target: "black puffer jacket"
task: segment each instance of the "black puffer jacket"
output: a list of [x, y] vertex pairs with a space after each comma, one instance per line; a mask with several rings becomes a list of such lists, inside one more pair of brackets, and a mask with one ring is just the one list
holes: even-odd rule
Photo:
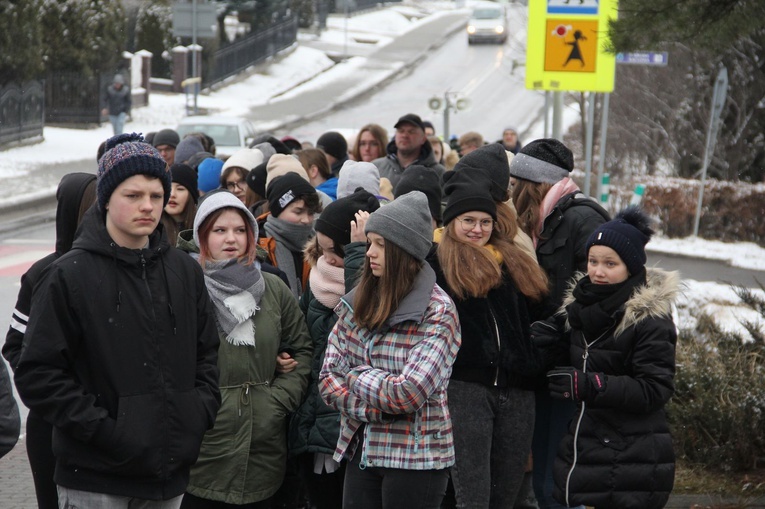
[[447, 283], [436, 254], [436, 249], [432, 249], [426, 260], [436, 272], [437, 284], [447, 292], [457, 307], [462, 335], [462, 343], [452, 370], [451, 379], [484, 384], [488, 386], [513, 387], [524, 389], [534, 389], [534, 378], [541, 374], [541, 364], [536, 350], [531, 346], [529, 330], [530, 320], [526, 298], [517, 288], [508, 274], [504, 272], [503, 283], [490, 291], [486, 297], [470, 297], [459, 300]]
[[54, 425], [53, 450], [57, 461], [55, 483], [74, 489], [162, 501], [185, 493], [191, 465], [196, 461], [205, 431], [212, 427], [220, 402], [217, 361], [218, 336], [201, 267], [184, 253], [170, 246], [160, 224], [150, 238], [149, 248], [136, 250], [119, 247], [111, 240], [100, 212], [95, 205], [87, 212], [71, 250], [49, 266], [34, 292], [25, 343], [14, 378], [24, 403]]
[[[597, 509], [656, 509], [664, 507], [674, 484], [674, 453], [664, 408], [674, 391], [676, 329], [671, 317], [671, 307], [679, 291], [679, 278], [676, 274], [648, 268], [646, 285], [638, 289], [615, 318], [615, 327], [599, 339], [585, 338], [580, 330], [571, 330], [570, 364], [587, 372], [597, 372], [605, 375], [605, 390], [581, 404], [570, 425], [569, 431], [560, 444], [554, 467], [555, 490], [554, 497], [567, 507], [580, 505], [593, 506]], [[571, 302], [574, 298], [569, 294], [565, 303]]]
[[544, 319], [555, 313], [562, 301], [570, 280], [575, 274], [586, 270], [587, 253], [585, 247], [588, 238], [596, 228], [610, 219], [608, 213], [594, 201], [586, 197], [580, 191], [562, 197], [544, 221], [543, 230], [539, 237], [536, 249], [538, 262], [550, 279], [550, 292], [543, 305], [536, 308], [533, 314], [535, 320]]

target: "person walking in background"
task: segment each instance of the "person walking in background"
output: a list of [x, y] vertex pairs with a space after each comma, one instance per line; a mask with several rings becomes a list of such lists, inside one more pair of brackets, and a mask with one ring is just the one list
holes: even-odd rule
[[388, 137], [387, 132], [382, 126], [372, 123], [366, 125], [361, 128], [355, 140], [351, 153], [351, 157], [354, 161], [361, 162], [370, 162], [385, 155], [385, 148], [388, 143]]
[[332, 459], [339, 435], [339, 413], [325, 404], [321, 399], [318, 386], [319, 374], [324, 359], [328, 336], [337, 319], [334, 310], [343, 295], [352, 289], [356, 281], [356, 276], [363, 263], [366, 240], [362, 229], [356, 228], [356, 236], [351, 238], [351, 224], [363, 225], [368, 214], [380, 208], [379, 200], [364, 189], [329, 204], [316, 222], [316, 238], [306, 246], [305, 255], [312, 267], [307, 291], [302, 296], [300, 306], [305, 315], [314, 345], [311, 381], [306, 398], [291, 420], [289, 437], [290, 455], [297, 458], [301, 478], [306, 489], [310, 506], [316, 509], [333, 509], [342, 507], [344, 479], [346, 462], [337, 462]]
[[[595, 229], [610, 219], [608, 213], [593, 200], [583, 195], [569, 175], [574, 166], [573, 154], [563, 143], [554, 139], [539, 139], [531, 142], [520, 150], [509, 165], [512, 199], [518, 214], [518, 224], [532, 238], [539, 264], [547, 273], [550, 283], [550, 292], [542, 304], [534, 310], [533, 320], [547, 319], [558, 310], [571, 279], [575, 273], [587, 270], [586, 241]], [[544, 381], [540, 379], [540, 386], [536, 393], [536, 420], [532, 447], [533, 465], [533, 486], [540, 509], [553, 509], [562, 507], [552, 497], [553, 484], [552, 469], [558, 446], [575, 411], [575, 405], [570, 401], [552, 400], [544, 386]], [[549, 360], [550, 368], [567, 361], [566, 351], [559, 351], [557, 357]]]
[[102, 98], [102, 102], [103, 106], [101, 114], [108, 117], [113, 129], [113, 134], [118, 135], [124, 133], [124, 126], [127, 116], [130, 115], [132, 103], [131, 91], [129, 86], [125, 82], [123, 74], [116, 74], [113, 79], [112, 83], [106, 88]]
[[109, 139], [97, 173], [97, 204], [86, 212], [70, 251], [53, 261], [35, 288], [21, 355], [15, 374], [17, 389], [26, 406], [52, 424], [59, 507], [112, 507], [177, 508], [188, 483], [189, 467], [196, 461], [205, 431], [213, 425], [220, 402], [217, 361], [218, 338], [201, 268], [190, 257], [171, 246], [158, 221], [171, 192], [171, 174], [160, 154], [137, 134], [126, 134]]
[[[21, 285], [2, 353], [14, 371], [21, 356], [24, 337], [30, 318], [30, 311], [33, 289], [40, 279], [45, 268], [71, 249], [76, 230], [88, 208], [96, 201], [96, 175], [76, 172], [65, 175], [61, 180], [57, 189], [56, 234], [55, 251], [33, 264], [21, 278]], [[54, 479], [55, 459], [52, 448], [52, 436], [53, 428], [36, 410], [30, 410], [26, 420], [27, 452], [35, 487], [38, 509], [58, 509], [58, 498]]]
[[[453, 302], [436, 283], [435, 273], [424, 260], [432, 245], [431, 219], [425, 195], [415, 191], [398, 198], [370, 215], [364, 228], [369, 244], [358, 286], [342, 298], [337, 308], [338, 319], [330, 334], [319, 381], [320, 394], [326, 403], [341, 413], [340, 434], [334, 456], [335, 461], [347, 460], [343, 509], [439, 508], [448, 483], [448, 468], [455, 462], [451, 421], [446, 401], [446, 390], [452, 365], [461, 342], [459, 323]], [[355, 223], [350, 236], [359, 225]]]
[[664, 507], [673, 488], [675, 459], [672, 440], [664, 408], [674, 391], [676, 328], [672, 318], [672, 308], [679, 293], [679, 275], [654, 268], [646, 269], [645, 246], [653, 234], [649, 219], [636, 207], [630, 207], [596, 229], [586, 241], [587, 271], [566, 294], [560, 316], [541, 327], [534, 326], [534, 342], [556, 348], [559, 343], [568, 346], [569, 362], [546, 373], [552, 398], [576, 403], [578, 409], [559, 448], [554, 468], [555, 499], [567, 506], [580, 504], [596, 508], [659, 509]]
[[483, 172], [449, 172], [444, 187], [447, 203], [444, 213], [444, 227], [436, 232], [437, 251], [428, 258], [436, 273], [438, 283], [455, 302], [462, 330], [462, 345], [454, 365], [448, 389], [448, 398], [454, 429], [456, 460], [451, 476], [457, 508], [512, 508], [523, 479], [533, 434], [534, 412], [533, 382], [543, 372], [528, 334], [531, 321], [529, 307], [535, 301], [539, 301], [547, 290], [545, 274], [532, 257], [514, 243], [512, 238], [496, 227], [497, 207], [490, 193], [491, 183]]
[[[202, 199], [194, 222], [192, 256], [204, 270], [204, 278], [213, 306], [220, 339], [218, 357], [222, 402], [213, 428], [205, 434], [198, 460], [192, 468], [190, 482], [182, 505], [183, 509], [242, 507], [250, 509], [271, 508], [271, 499], [283, 482], [287, 455], [286, 419], [301, 403], [308, 384], [312, 347], [305, 321], [296, 301], [287, 286], [276, 276], [263, 272], [256, 258], [258, 227], [254, 217], [240, 200], [228, 191], [219, 190]], [[287, 351], [294, 362], [288, 372], [278, 369], [277, 355]]]

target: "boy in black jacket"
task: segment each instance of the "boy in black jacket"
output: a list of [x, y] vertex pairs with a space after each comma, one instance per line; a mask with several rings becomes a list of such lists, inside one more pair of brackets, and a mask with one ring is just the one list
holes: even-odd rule
[[53, 447], [57, 462], [55, 474], [60, 507], [126, 507], [137, 502], [144, 508], [178, 508], [205, 431], [212, 427], [220, 403], [217, 362], [218, 335], [200, 267], [184, 253], [172, 248], [158, 221], [170, 195], [171, 175], [159, 153], [136, 134], [111, 137], [100, 161], [97, 179], [97, 204], [86, 213], [71, 250], [53, 263], [45, 272], [34, 293], [22, 353], [14, 378], [23, 403], [53, 424]]

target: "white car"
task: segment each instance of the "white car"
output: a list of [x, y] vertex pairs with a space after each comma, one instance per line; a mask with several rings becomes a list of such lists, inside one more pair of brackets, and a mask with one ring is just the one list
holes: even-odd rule
[[187, 133], [200, 132], [207, 134], [214, 140], [216, 149], [216, 156], [229, 156], [240, 149], [249, 146], [256, 136], [255, 128], [249, 120], [241, 117], [201, 116], [184, 117], [175, 128], [182, 140]]
[[467, 25], [468, 43], [471, 44], [482, 41], [493, 42], [503, 44], [507, 39], [508, 26], [505, 9], [503, 5], [493, 5], [481, 4], [473, 9], [472, 13]]

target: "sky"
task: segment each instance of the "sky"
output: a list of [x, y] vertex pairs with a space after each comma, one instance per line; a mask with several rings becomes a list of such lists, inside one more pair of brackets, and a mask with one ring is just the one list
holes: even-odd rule
[[[298, 44], [286, 57], [279, 58], [246, 78], [227, 85], [211, 93], [198, 96], [198, 106], [217, 115], [233, 116], [248, 107], [268, 102], [271, 98], [296, 92], [297, 87], [317, 87], [334, 76], [353, 74], [363, 60], [363, 56], [353, 57], [338, 65], [323, 51]], [[380, 46], [392, 41], [397, 35], [416, 28], [422, 11], [405, 6], [393, 6], [388, 8], [347, 18], [329, 17], [327, 29], [320, 36], [301, 34], [299, 40], [310, 38], [315, 43], [324, 43], [329, 48], [347, 44], [362, 53], [374, 43]], [[100, 127], [87, 130], [46, 127], [44, 132], [45, 140], [41, 143], [0, 152], [0, 177], [22, 177], [42, 163], [51, 164], [83, 160], [82, 146], [96, 147], [111, 134], [111, 125], [105, 124]], [[762, 318], [739, 304], [739, 299], [728, 285], [684, 280], [686, 287], [678, 305], [678, 327], [692, 326], [699, 310], [712, 313], [724, 328], [737, 331], [748, 337], [740, 323], [742, 319], [762, 322]], [[695, 238], [669, 239], [658, 234], [649, 244], [650, 250], [721, 260], [738, 267], [765, 271], [765, 249], [751, 243], [732, 244]], [[150, 107], [134, 109], [125, 130], [144, 133], [174, 126], [186, 115], [186, 95], [151, 93]], [[438, 16], [447, 8], [453, 8], [453, 4], [432, 3], [432, 16]], [[54, 188], [38, 190], [41, 194], [55, 192]], [[258, 126], [256, 121], [255, 129], [268, 130], [270, 126]]]

